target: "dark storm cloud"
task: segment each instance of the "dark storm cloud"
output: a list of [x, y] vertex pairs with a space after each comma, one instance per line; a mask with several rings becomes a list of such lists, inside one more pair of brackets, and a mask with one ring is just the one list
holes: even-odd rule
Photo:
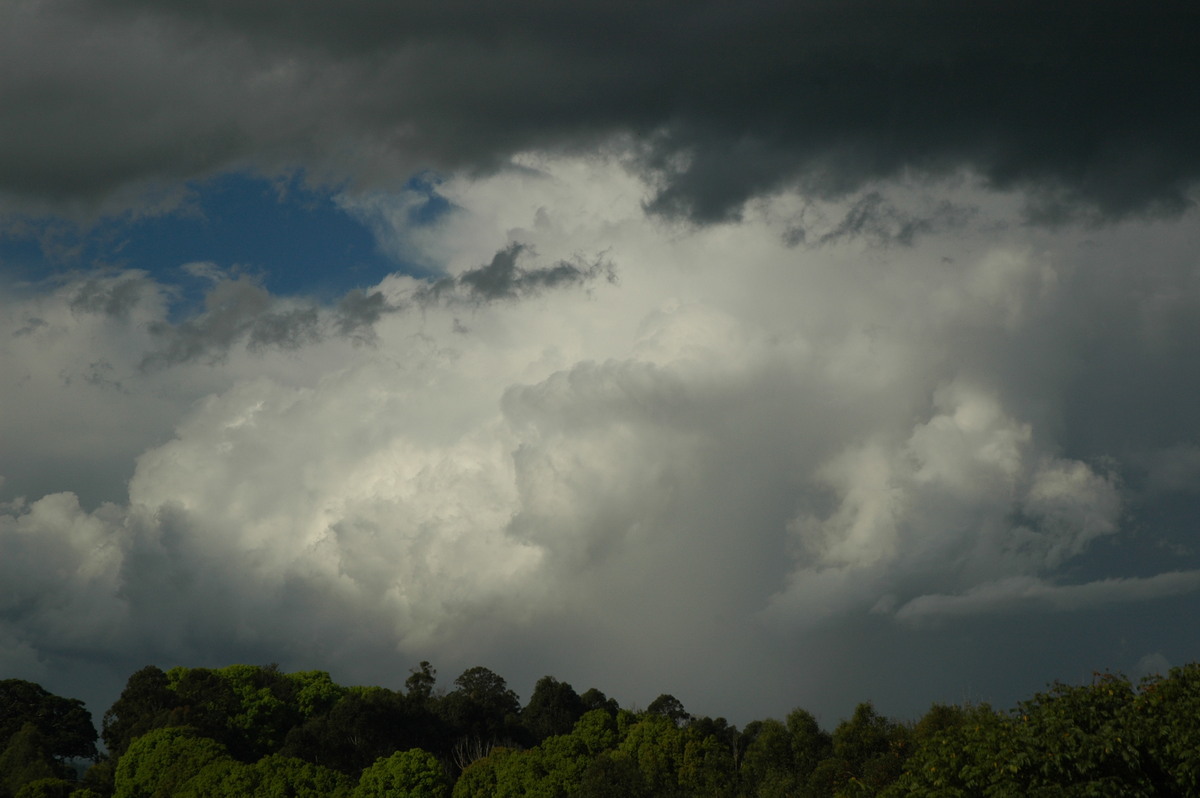
[[623, 2], [345, 2], [78, 0], [47, 3], [16, 2], [3, 11], [0, 194], [31, 207], [121, 206], [131, 190], [248, 164], [266, 170], [304, 165], [320, 178], [350, 177], [361, 184], [400, 180], [422, 167], [488, 171], [524, 150], [574, 151], [616, 141], [658, 188], [647, 209], [700, 222], [737, 217], [747, 199], [794, 187], [830, 198], [894, 177], [973, 171], [994, 188], [1026, 190], [1032, 217], [1049, 223], [1081, 214], [1108, 217], [1183, 209], [1200, 171], [1200, 112], [1192, 77], [1200, 16], [1191, 4], [1167, 2], [1137, 7], [1112, 1], [1026, 2], [809, 2], [805, 3]]

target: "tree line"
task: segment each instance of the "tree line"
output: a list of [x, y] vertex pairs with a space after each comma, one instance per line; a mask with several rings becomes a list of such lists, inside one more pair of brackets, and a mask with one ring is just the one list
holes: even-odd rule
[[0, 680], [0, 798], [384, 798], [823, 798], [827, 796], [1200, 796], [1200, 663], [1134, 683], [1119, 674], [1097, 674], [1088, 685], [1055, 684], [1006, 712], [981, 705], [933, 705], [921, 719], [907, 723], [883, 717], [868, 702], [828, 732], [803, 708], [737, 728], [722, 718], [694, 717], [671, 695], [664, 694], [640, 711], [624, 708], [595, 688], [580, 693], [550, 675], [540, 679], [524, 707], [502, 677], [482, 666], [466, 670], [448, 690], [438, 688], [434, 668], [422, 661], [400, 689], [338, 685], [323, 671], [284, 673], [274, 665], [160, 669], [151, 665], [133, 674], [97, 730], [82, 701], [53, 695], [35, 683], [14, 679]]

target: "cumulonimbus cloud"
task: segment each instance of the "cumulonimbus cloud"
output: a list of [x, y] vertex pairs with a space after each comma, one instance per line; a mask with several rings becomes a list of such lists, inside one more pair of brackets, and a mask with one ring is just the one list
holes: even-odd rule
[[[0, 428], [4, 505], [0, 510], [0, 658], [57, 672], [81, 658], [122, 678], [147, 662], [196, 664], [278, 660], [287, 667], [333, 667], [347, 680], [387, 682], [422, 658], [456, 667], [490, 662], [517, 683], [552, 672], [639, 702], [659, 683], [723, 712], [769, 713], [790, 702], [840, 711], [828, 691], [848, 668], [902, 660], [916, 626], [934, 656], [960, 650], [921, 618], [1009, 618], [986, 607], [1030, 602], [1065, 608], [1183, 595], [1195, 570], [1189, 562], [1161, 566], [1160, 548], [1188, 545], [1191, 526], [1174, 523], [1133, 535], [1143, 488], [1187, 498], [1191, 458], [1181, 442], [1195, 436], [1196, 294], [1176, 290], [1194, 278], [1194, 231], [1163, 223], [1050, 233], [1014, 223], [1020, 212], [967, 185], [944, 189], [957, 204], [987, 209], [951, 230], [932, 229], [907, 246], [876, 249], [865, 236], [834, 238], [821, 247], [789, 246], [784, 234], [808, 199], [783, 195], [750, 210], [743, 224], [678, 228], [643, 214], [654, 187], [598, 158], [529, 156], [520, 169], [485, 177], [452, 176], [439, 188], [458, 209], [414, 239], [454, 283], [437, 302], [416, 299], [434, 283], [398, 273], [332, 303], [302, 305], [215, 269], [206, 271], [231, 294], [183, 319], [173, 318], [170, 289], [144, 272], [89, 273], [0, 295]], [[164, 329], [184, 330], [206, 345], [145, 369], [142, 359], [170, 343]], [[587, 274], [591, 252], [620, 267], [620, 282], [556, 271], [563, 262]], [[899, 703], [929, 668], [916, 662], [884, 700]], [[1058, 636], [1020, 638], [1025, 652], [1059, 649]], [[306, 328], [306, 310], [316, 309], [319, 336], [283, 334]], [[829, 202], [827, 218], [846, 218], [855, 204]], [[756, 679], [732, 678], [754, 658]]]

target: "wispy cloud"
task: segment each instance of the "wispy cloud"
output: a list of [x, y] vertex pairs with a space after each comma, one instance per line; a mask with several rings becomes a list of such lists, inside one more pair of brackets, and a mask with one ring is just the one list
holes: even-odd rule
[[1166, 572], [1148, 577], [1109, 578], [1080, 584], [1057, 584], [1050, 581], [1028, 576], [1018, 576], [976, 586], [960, 594], [929, 594], [912, 599], [895, 610], [895, 618], [908, 623], [918, 623], [987, 614], [1030, 612], [1045, 610], [1062, 611], [1076, 611], [1096, 608], [1111, 604], [1146, 601], [1191, 593], [1200, 590], [1200, 570]]
[[603, 275], [611, 282], [615, 280], [615, 272], [612, 264], [600, 259], [590, 264], [580, 264], [561, 261], [553, 265], [539, 268], [525, 268], [518, 266], [518, 261], [529, 252], [527, 247], [516, 242], [497, 253], [489, 264], [465, 271], [456, 276], [440, 279], [417, 294], [418, 301], [481, 302], [516, 299], [539, 294], [544, 291], [585, 284]]

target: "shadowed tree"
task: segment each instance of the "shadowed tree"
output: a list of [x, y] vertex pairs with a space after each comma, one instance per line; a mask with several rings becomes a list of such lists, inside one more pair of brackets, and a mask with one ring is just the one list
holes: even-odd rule
[[1200, 719], [1200, 662], [1171, 669], [1168, 675], [1148, 678], [1140, 685], [1138, 694], [1125, 711], [1127, 728], [1139, 729], [1143, 768], [1162, 793], [1173, 792], [1177, 794], [1195, 795], [1200, 794]]
[[355, 777], [379, 758], [385, 757], [398, 750], [405, 750], [443, 740], [445, 736], [438, 719], [423, 706], [416, 706], [403, 695], [384, 688], [352, 688], [327, 713], [314, 717], [289, 731], [280, 753], [337, 770]]
[[671, 694], [661, 694], [649, 704], [646, 710], [647, 714], [658, 715], [668, 718], [678, 727], [684, 726], [691, 720], [691, 716], [685, 709], [682, 703]]
[[410, 675], [405, 682], [406, 693], [410, 699], [426, 703], [432, 699], [436, 681], [436, 671], [428, 661], [421, 661], [417, 668], [411, 669]]
[[97, 735], [91, 716], [81, 700], [64, 698], [51, 693], [35, 683], [17, 679], [0, 680], [0, 745], [3, 745], [27, 723], [32, 723], [41, 735], [42, 743], [51, 755], [61, 759], [72, 758], [97, 759], [96, 743]]
[[628, 755], [607, 751], [593, 759], [584, 773], [581, 782], [577, 798], [648, 798], [649, 794], [643, 777], [635, 761]]
[[739, 770], [739, 779], [743, 794], [763, 798], [781, 798], [795, 793], [801, 781], [795, 765], [790, 733], [783, 723], [774, 719], [753, 722], [747, 725], [740, 742], [744, 749]]
[[35, 781], [62, 779], [65, 774], [63, 766], [59, 764], [48, 748], [46, 739], [34, 723], [28, 721], [14, 734], [10, 737], [0, 756], [0, 792], [7, 796], [13, 796], [25, 785]]
[[[852, 717], [838, 726], [832, 734], [832, 758], [825, 761], [836, 763], [837, 770], [824, 773], [823, 777], [830, 778], [838, 791], [872, 795], [895, 780], [899, 775], [909, 752], [908, 729], [878, 714], [870, 702], [858, 704]], [[826, 763], [822, 762], [815, 770], [820, 771]]]
[[438, 711], [459, 747], [466, 745], [482, 752], [492, 745], [510, 740], [523, 734], [519, 724], [520, 705], [516, 694], [508, 688], [504, 679], [487, 668], [473, 666], [455, 680], [456, 688], [438, 702]]
[[75, 791], [78, 785], [75, 781], [59, 778], [47, 778], [25, 783], [16, 793], [14, 798], [68, 798], [71, 794], [79, 795]]
[[618, 702], [614, 699], [609, 698], [601, 691], [595, 688], [590, 688], [579, 696], [586, 712], [591, 710], [602, 709], [615, 718], [620, 708]]
[[177, 694], [170, 689], [167, 675], [157, 666], [146, 666], [131, 675], [118, 699], [103, 716], [102, 734], [105, 745], [112, 757], [120, 757], [135, 738], [147, 732], [170, 724], [172, 712], [179, 702]]
[[234, 720], [241, 712], [242, 702], [233, 684], [218, 671], [206, 668], [176, 667], [167, 672], [169, 687], [175, 693], [177, 704], [171, 714], [171, 725], [194, 727], [201, 735], [219, 741], [235, 757], [244, 761], [252, 761], [255, 757], [245, 742], [245, 736]]
[[568, 734], [586, 710], [582, 700], [568, 683], [560, 681], [551, 676], [545, 676], [538, 681], [527, 705], [521, 714], [521, 721], [535, 744], [550, 736]]

